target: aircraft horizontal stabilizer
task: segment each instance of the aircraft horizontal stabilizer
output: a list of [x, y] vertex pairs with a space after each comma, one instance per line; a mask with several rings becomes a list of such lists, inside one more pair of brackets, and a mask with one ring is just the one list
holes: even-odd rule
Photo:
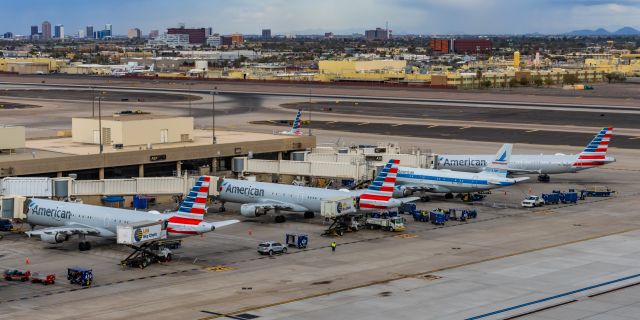
[[238, 220], [232, 219], [234, 220], [230, 220], [218, 221], [210, 222], [210, 224], [214, 226], [216, 229], [230, 225], [241, 222]]

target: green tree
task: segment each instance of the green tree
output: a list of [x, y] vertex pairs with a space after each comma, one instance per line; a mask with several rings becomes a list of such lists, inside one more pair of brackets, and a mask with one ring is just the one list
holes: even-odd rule
[[522, 77], [521, 79], [520, 77], [519, 84], [523, 86], [527, 86], [529, 83], [529, 79], [526, 77]]
[[535, 77], [537, 78], [534, 78], [533, 82], [536, 87], [539, 87], [543, 85], [543, 80], [539, 77]]
[[515, 78], [511, 78], [509, 81], [509, 85], [510, 87], [514, 87], [517, 86], [518, 82]]
[[544, 82], [545, 86], [550, 86], [554, 84], [554, 82], [550, 76], [546, 77], [545, 76]]
[[578, 80], [577, 75], [573, 74], [566, 74], [564, 75], [563, 76], [563, 83], [566, 84], [572, 85], [578, 82]]

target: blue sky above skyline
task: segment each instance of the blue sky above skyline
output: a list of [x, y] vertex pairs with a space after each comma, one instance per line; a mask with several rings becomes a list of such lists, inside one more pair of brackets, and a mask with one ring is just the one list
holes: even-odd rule
[[164, 30], [183, 22], [189, 27], [213, 27], [215, 32], [225, 34], [236, 32], [247, 34], [259, 34], [262, 28], [271, 28], [273, 34], [302, 34], [332, 32], [338, 34], [363, 33], [364, 29], [384, 27], [386, 20], [394, 33], [439, 34], [516, 34], [537, 32], [546, 33], [561, 33], [579, 29], [592, 29], [603, 27], [612, 31], [624, 26], [640, 28], [640, 0], [603, 1], [599, 0], [419, 0], [325, 0], [321, 1], [307, 0], [121, 0], [98, 1], [3, 0], [0, 15], [0, 32], [10, 31], [16, 34], [28, 34], [31, 25], [40, 25], [45, 20], [51, 21], [52, 25], [63, 24], [67, 35], [73, 34], [87, 25], [93, 25], [95, 30], [101, 28], [107, 23], [113, 24], [114, 34], [125, 34], [129, 28], [139, 27], [145, 35], [152, 29]]

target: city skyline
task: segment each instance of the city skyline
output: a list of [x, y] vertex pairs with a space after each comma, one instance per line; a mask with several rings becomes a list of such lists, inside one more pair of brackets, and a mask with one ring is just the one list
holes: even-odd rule
[[593, 29], [602, 27], [611, 31], [626, 26], [638, 28], [637, 18], [640, 14], [640, 0], [603, 1], [597, 0], [525, 0], [514, 2], [499, 0], [453, 0], [444, 2], [433, 0], [400, 0], [393, 2], [377, 0], [354, 0], [347, 3], [335, 0], [328, 0], [319, 5], [315, 1], [303, 0], [292, 2], [284, 0], [269, 0], [257, 2], [248, 0], [239, 0], [232, 3], [217, 0], [211, 1], [185, 0], [180, 2], [165, 0], [114, 1], [93, 3], [73, 0], [61, 3], [39, 0], [23, 1], [9, 0], [4, 3], [5, 12], [11, 12], [10, 16], [0, 19], [0, 31], [29, 36], [31, 25], [39, 25], [44, 21], [49, 21], [52, 25], [63, 24], [68, 34], [74, 34], [90, 25], [96, 30], [107, 24], [114, 24], [114, 35], [126, 35], [130, 28], [140, 28], [145, 35], [155, 28], [161, 32], [182, 22], [188, 27], [213, 27], [215, 32], [230, 34], [235, 32], [260, 35], [262, 29], [271, 29], [273, 34], [319, 34], [330, 32], [337, 34], [364, 33], [365, 29], [384, 27], [387, 20], [394, 34], [522, 34], [538, 32], [548, 34], [564, 33], [579, 29]]

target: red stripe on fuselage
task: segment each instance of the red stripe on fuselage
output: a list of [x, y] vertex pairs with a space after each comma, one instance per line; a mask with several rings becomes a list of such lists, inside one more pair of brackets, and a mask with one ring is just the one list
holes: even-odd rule
[[361, 209], [388, 209], [388, 206], [382, 206], [374, 205], [366, 203], [361, 203], [360, 206]]
[[606, 157], [603, 155], [580, 155], [579, 159], [600, 159], [604, 160]]
[[572, 165], [574, 166], [600, 166], [605, 164], [602, 162], [577, 162]]

